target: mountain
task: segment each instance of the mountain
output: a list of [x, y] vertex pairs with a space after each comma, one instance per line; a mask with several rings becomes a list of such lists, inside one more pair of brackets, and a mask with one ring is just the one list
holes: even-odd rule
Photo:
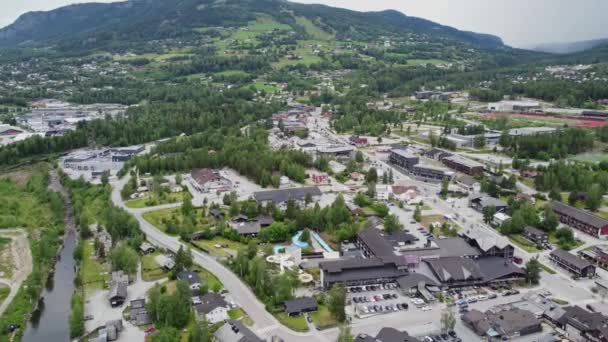
[[573, 42], [559, 43], [555, 43], [539, 44], [530, 48], [535, 51], [551, 53], [560, 54], [567, 54], [580, 52], [592, 49], [596, 47], [601, 45], [608, 44], [608, 38], [604, 39], [600, 39], [583, 41]]
[[340, 39], [362, 38], [371, 39], [384, 35], [400, 35], [413, 34], [434, 39], [442, 39], [484, 48], [504, 48], [502, 40], [495, 36], [462, 31], [419, 18], [407, 16], [397, 11], [367, 12], [359, 12], [320, 5], [297, 4], [281, 0], [130, 0], [125, 2], [111, 3], [93, 3], [70, 5], [46, 12], [32, 12], [22, 15], [12, 24], [0, 30], [0, 47], [29, 46], [41, 46], [63, 44], [78, 44], [92, 47], [167, 38], [182, 38], [192, 36], [195, 29], [210, 27], [242, 27], [260, 15], [267, 15], [282, 23], [296, 27], [297, 18], [304, 17]]

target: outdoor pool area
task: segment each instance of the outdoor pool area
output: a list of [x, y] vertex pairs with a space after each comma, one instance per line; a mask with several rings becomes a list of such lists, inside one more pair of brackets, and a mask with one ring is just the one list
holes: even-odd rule
[[[309, 243], [302, 241], [300, 241], [300, 237], [303, 231], [298, 231], [292, 238], [292, 242], [291, 246], [294, 246], [302, 249], [310, 247]], [[327, 252], [333, 252], [332, 248], [322, 239], [320, 235], [315, 232], [311, 232], [311, 236], [321, 247], [323, 249]], [[277, 245], [273, 247], [273, 253], [276, 254], [280, 253], [280, 251], [288, 246], [281, 245]]]

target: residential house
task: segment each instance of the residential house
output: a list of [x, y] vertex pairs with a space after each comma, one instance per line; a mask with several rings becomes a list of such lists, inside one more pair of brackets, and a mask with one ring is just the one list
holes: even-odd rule
[[318, 305], [317, 300], [313, 297], [299, 297], [301, 298], [296, 298], [285, 302], [284, 305], [285, 312], [290, 316], [298, 316], [304, 313], [317, 311]]
[[152, 320], [148, 313], [145, 305], [147, 300], [143, 299], [134, 299], [136, 300], [131, 300], [130, 305], [130, 312], [129, 314], [131, 322], [136, 326], [142, 326], [147, 325], [152, 323]]
[[213, 334], [217, 342], [266, 342], [259, 337], [252, 331], [247, 327], [240, 321], [234, 320], [229, 320]]
[[479, 212], [483, 212], [485, 208], [494, 207], [496, 210], [496, 212], [506, 212], [509, 207], [507, 203], [499, 199], [482, 194], [478, 194], [470, 197], [469, 202], [471, 207]]
[[186, 281], [188, 284], [191, 290], [195, 291], [200, 289], [201, 285], [202, 285], [202, 281], [198, 273], [190, 271], [182, 271], [177, 274], [177, 279], [179, 280]]
[[108, 297], [111, 307], [118, 307], [123, 305], [127, 298], [127, 290], [128, 282], [119, 280], [113, 280], [110, 286]]
[[596, 274], [596, 270], [594, 265], [589, 261], [579, 257], [564, 250], [560, 249], [554, 249], [550, 254], [550, 260], [558, 265], [563, 268], [574, 274], [575, 276], [593, 278]]
[[608, 220], [604, 219], [589, 212], [554, 200], [551, 205], [554, 212], [558, 215], [560, 222], [573, 228], [593, 236], [597, 238], [606, 239], [608, 238]]
[[465, 313], [461, 316], [462, 322], [473, 330], [477, 335], [491, 339], [496, 338], [502, 338], [506, 339], [519, 337], [543, 331], [542, 330], [541, 322], [532, 312], [515, 308], [510, 310], [494, 311], [490, 310], [483, 313], [475, 309]]
[[590, 312], [578, 306], [564, 307], [564, 312], [562, 316], [558, 318], [556, 324], [566, 331], [567, 338], [574, 341], [583, 341], [608, 342], [608, 317], [606, 314], [599, 312]]
[[155, 249], [151, 244], [147, 242], [143, 242], [140, 246], [140, 252], [145, 255], [147, 254], [154, 253]]
[[549, 234], [537, 228], [529, 226], [526, 226], [523, 234], [525, 238], [538, 245], [543, 245], [548, 243], [549, 241]]
[[200, 297], [193, 297], [193, 305], [197, 315], [200, 320], [205, 319], [208, 323], [213, 324], [225, 321], [229, 319], [228, 311], [230, 307], [229, 303], [220, 295], [215, 293], [210, 292]]
[[304, 187], [300, 188], [297, 188], [274, 190], [255, 192], [253, 196], [255, 200], [263, 204], [271, 202], [278, 205], [283, 205], [287, 202], [291, 200], [295, 201], [299, 204], [303, 204], [307, 196], [310, 195], [314, 201], [318, 200], [322, 194], [320, 189], [317, 187]]
[[508, 259], [512, 259], [514, 254], [514, 247], [510, 244], [506, 238], [491, 233], [479, 228], [468, 228], [468, 229], [460, 231], [459, 234], [470, 245], [476, 248], [481, 252], [481, 256], [499, 256]]

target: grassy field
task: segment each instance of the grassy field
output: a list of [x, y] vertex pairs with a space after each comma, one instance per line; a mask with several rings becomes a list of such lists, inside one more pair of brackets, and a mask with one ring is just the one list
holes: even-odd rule
[[441, 215], [426, 215], [428, 216], [423, 216], [422, 215], [420, 224], [426, 228], [428, 229], [431, 224], [439, 223], [440, 225], [444, 223], [445, 221], [444, 217]]
[[[178, 219], [179, 222], [181, 222], [181, 208], [172, 208], [170, 209], [164, 209], [156, 211], [146, 213], [143, 215], [144, 219], [153, 225], [161, 231], [166, 232], [167, 228], [165, 221], [171, 219], [175, 215]], [[209, 222], [204, 218], [202, 218], [203, 209], [195, 209], [195, 216], [199, 219], [195, 228], [195, 230], [202, 230]], [[175, 236], [178, 234], [168, 234]]]
[[0, 304], [2, 304], [6, 298], [7, 298], [10, 293], [10, 288], [7, 286], [2, 284], [1, 286], [0, 284]]
[[524, 250], [529, 253], [537, 253], [541, 251], [536, 248], [536, 244], [524, 238], [523, 236], [519, 235], [511, 235], [507, 238], [513, 243]]
[[448, 62], [444, 60], [434, 59], [408, 59], [407, 61], [407, 65], [410, 66], [416, 66], [426, 64], [436, 65], [448, 63]]
[[108, 274], [104, 274], [106, 271], [103, 265], [97, 261], [95, 257], [93, 240], [86, 240], [81, 242], [83, 245], [83, 258], [82, 281], [84, 286], [85, 292], [103, 288], [105, 287]]
[[0, 236], [0, 271], [2, 274], [1, 278], [11, 278], [13, 273], [14, 263], [12, 254], [10, 248], [11, 243], [12, 239], [5, 237]]
[[569, 159], [574, 161], [588, 163], [597, 164], [603, 161], [608, 161], [608, 154], [600, 153], [587, 153], [585, 154], [580, 154], [570, 158]]
[[281, 322], [281, 323], [290, 329], [299, 332], [305, 332], [309, 331], [308, 325], [303, 315], [300, 316], [290, 317], [285, 313], [279, 313], [274, 316]]
[[301, 59], [288, 60], [290, 59], [284, 58], [280, 59], [277, 63], [273, 63], [273, 67], [279, 69], [280, 69], [286, 66], [293, 65], [301, 64], [309, 66], [312, 64], [319, 63], [323, 61], [322, 58], [315, 55], [310, 54], [307, 54], [303, 55], [298, 55], [302, 57]]
[[235, 309], [228, 310], [228, 315], [230, 319], [237, 320], [241, 320], [244, 325], [248, 326], [252, 326], [254, 323], [252, 319], [247, 315], [243, 309], [239, 308]]
[[195, 267], [194, 269], [198, 272], [200, 277], [201, 277], [201, 280], [205, 281], [208, 286], [210, 290], [217, 289], [222, 290], [224, 287], [220, 280], [213, 274], [207, 270], [199, 267]]
[[256, 89], [257, 90], [262, 91], [262, 90], [267, 92], [268, 93], [273, 93], [281, 89], [277, 86], [265, 83], [266, 82], [257, 81], [259, 82], [254, 82], [253, 85]]
[[319, 305], [317, 312], [309, 313], [309, 315], [312, 319], [316, 327], [321, 330], [331, 328], [337, 326], [338, 322], [333, 318], [327, 306], [323, 305]]
[[175, 49], [162, 54], [156, 53], [150, 53], [138, 55], [130, 56], [115, 56], [112, 58], [116, 61], [128, 61], [140, 59], [144, 58], [160, 64], [167, 62], [170, 59], [178, 57], [187, 57], [192, 56], [189, 49]]
[[296, 17], [296, 23], [304, 28], [309, 35], [314, 39], [326, 41], [334, 39], [334, 35], [325, 31], [308, 19], [304, 17]]
[[182, 202], [184, 196], [188, 192], [180, 192], [178, 193], [169, 193], [165, 195], [161, 199], [156, 193], [152, 193], [145, 197], [137, 199], [127, 201], [126, 203], [127, 207], [132, 208], [142, 208], [172, 203]]
[[168, 277], [168, 273], [156, 262], [154, 258], [160, 254], [160, 252], [156, 252], [146, 255], [142, 256], [141, 260], [142, 266], [142, 277], [144, 281], [154, 281]]
[[[246, 247], [245, 245], [238, 242], [233, 241], [220, 237], [216, 237], [211, 240], [201, 240], [193, 241], [192, 243], [206, 252], [211, 255], [219, 257], [232, 257], [236, 256], [238, 249], [242, 247]], [[218, 248], [216, 245], [223, 246]]]

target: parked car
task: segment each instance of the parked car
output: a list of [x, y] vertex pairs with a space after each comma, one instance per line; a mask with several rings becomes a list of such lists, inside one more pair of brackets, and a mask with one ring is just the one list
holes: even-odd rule
[[306, 318], [309, 323], [312, 323], [313, 321], [311, 317], [307, 315]]
[[497, 294], [490, 294], [488, 297], [488, 299], [496, 299], [498, 297]]
[[92, 315], [86, 315], [84, 318], [85, 321], [89, 321], [94, 319], [94, 316]]

